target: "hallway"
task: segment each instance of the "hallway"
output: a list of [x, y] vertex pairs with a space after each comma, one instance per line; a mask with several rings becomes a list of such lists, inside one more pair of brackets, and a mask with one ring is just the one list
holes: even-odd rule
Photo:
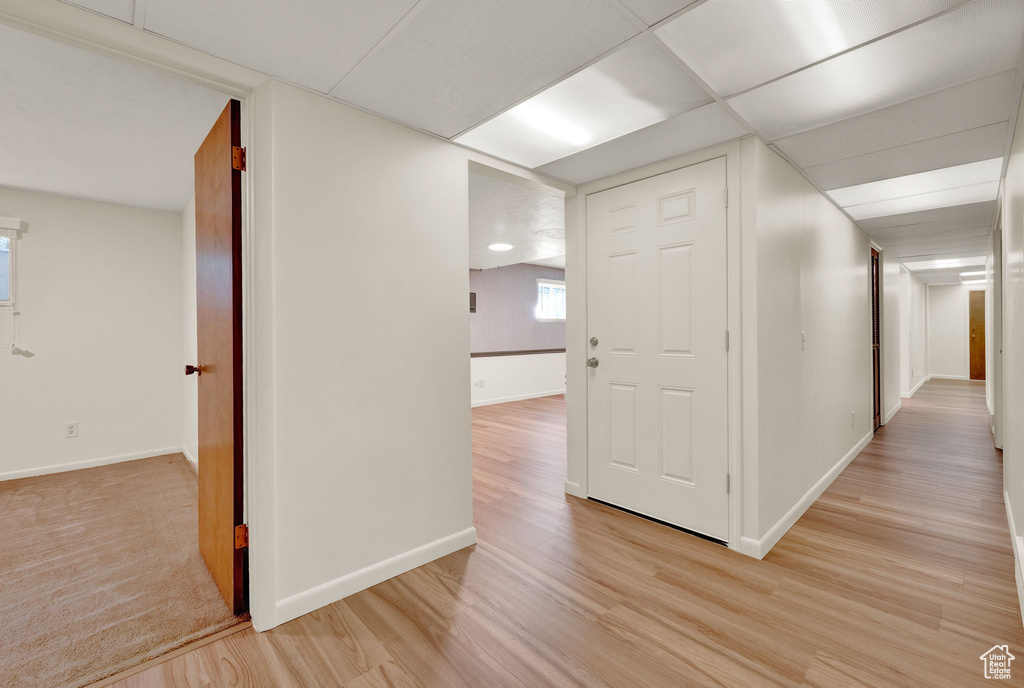
[[245, 630], [116, 684], [122, 687], [226, 685], [475, 686], [607, 685], [616, 686], [983, 686], [981, 654], [997, 643], [1024, 648], [1014, 584], [1012, 552], [1001, 495], [1001, 462], [988, 434], [983, 385], [933, 380], [918, 392], [774, 549], [760, 562], [694, 537], [564, 494], [564, 398], [552, 397], [474, 409], [474, 486], [479, 545], [443, 558], [263, 634]]

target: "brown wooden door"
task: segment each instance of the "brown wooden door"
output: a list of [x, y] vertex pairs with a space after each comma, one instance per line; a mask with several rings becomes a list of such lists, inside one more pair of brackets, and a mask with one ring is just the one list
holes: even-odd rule
[[198, 345], [199, 477], [199, 548], [226, 602], [236, 614], [246, 610], [245, 541], [236, 544], [236, 527], [243, 523], [242, 440], [241, 209], [241, 163], [233, 163], [233, 149], [240, 146], [240, 103], [231, 99], [195, 155], [195, 193]]
[[881, 425], [882, 412], [880, 374], [880, 292], [879, 251], [871, 249], [871, 281], [872, 341], [873, 379], [873, 429], [877, 430]]
[[970, 380], [986, 380], [985, 311], [985, 291], [970, 291], [969, 296], [969, 337]]

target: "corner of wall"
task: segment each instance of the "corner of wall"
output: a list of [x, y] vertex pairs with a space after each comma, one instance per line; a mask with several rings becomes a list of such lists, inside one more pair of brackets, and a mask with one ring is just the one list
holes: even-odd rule
[[855, 459], [871, 440], [874, 432], [869, 432], [861, 438], [847, 454], [841, 459], [820, 479], [803, 496], [795, 505], [760, 538], [756, 540], [750, 538], [747, 546], [757, 551], [756, 557], [761, 559], [772, 549], [785, 534], [827, 489], [850, 463]]
[[279, 625], [406, 572], [476, 543], [477, 535], [475, 526], [411, 550], [394, 557], [338, 578], [276, 602], [274, 625]]

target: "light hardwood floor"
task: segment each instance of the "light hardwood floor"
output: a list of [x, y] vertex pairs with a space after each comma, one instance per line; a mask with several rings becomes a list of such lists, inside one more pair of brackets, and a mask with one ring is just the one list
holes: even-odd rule
[[762, 562], [694, 537], [564, 494], [564, 399], [555, 397], [474, 409], [475, 517], [481, 542], [261, 635], [248, 629], [115, 684], [121, 688], [164, 686], [468, 686], [960, 686], [986, 685], [979, 656], [993, 645], [1008, 643], [1022, 664], [1013, 671], [1024, 680], [1024, 639], [1015, 591], [1012, 552], [1001, 494], [1001, 457], [991, 446], [982, 385], [931, 381], [919, 391]]

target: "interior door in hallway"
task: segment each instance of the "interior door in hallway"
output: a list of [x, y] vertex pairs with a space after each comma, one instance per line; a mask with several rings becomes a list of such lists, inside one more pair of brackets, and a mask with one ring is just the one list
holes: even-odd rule
[[970, 380], [986, 380], [985, 308], [985, 291], [976, 290], [968, 292], [969, 298], [969, 352]]
[[589, 383], [588, 387], [589, 425], [588, 488], [590, 497], [724, 541], [728, 538], [727, 293], [726, 160], [721, 158], [590, 195], [587, 199]]
[[195, 181], [198, 363], [185, 369], [187, 374], [197, 374], [199, 423], [199, 546], [203, 557], [226, 602], [236, 614], [245, 610], [245, 533], [243, 523], [242, 440], [242, 329], [241, 232], [241, 173], [245, 158], [241, 156], [240, 103], [231, 99], [195, 155]]

